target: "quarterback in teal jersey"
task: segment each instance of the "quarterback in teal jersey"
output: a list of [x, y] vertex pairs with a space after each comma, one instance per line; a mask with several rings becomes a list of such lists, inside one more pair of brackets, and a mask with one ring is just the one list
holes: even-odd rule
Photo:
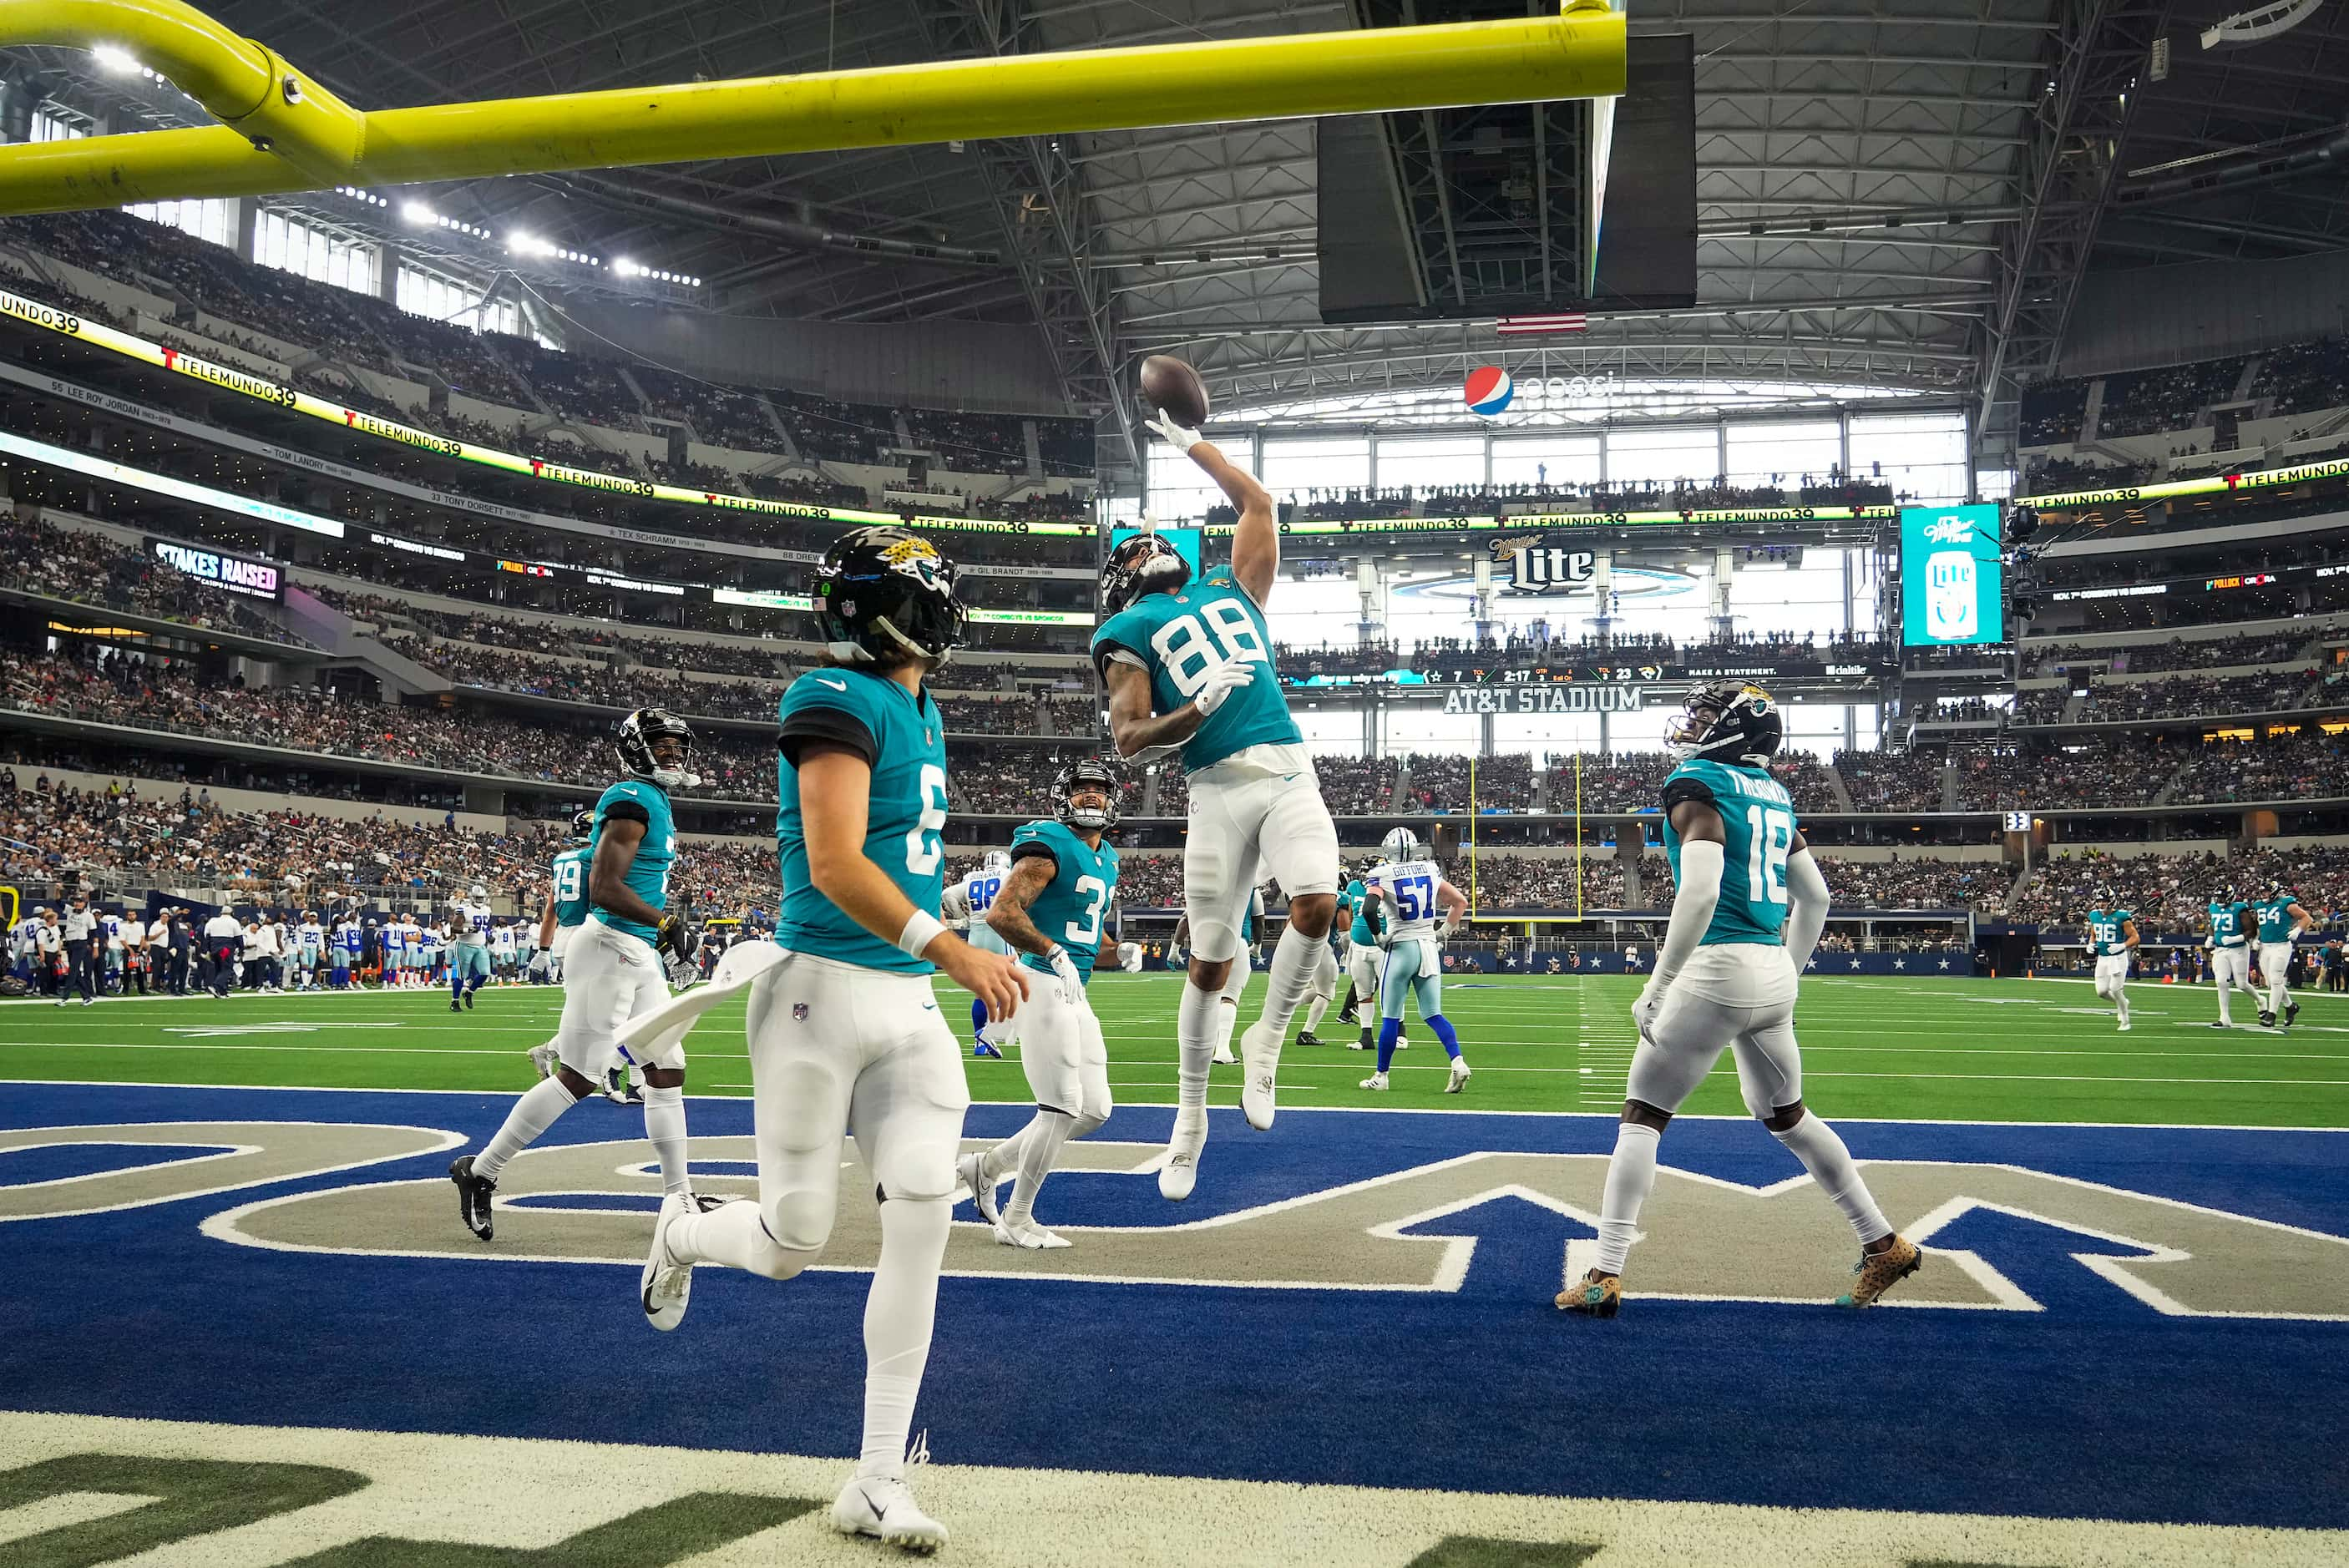
[[1264, 1010], [1242, 1038], [1242, 1108], [1251, 1127], [1267, 1130], [1275, 1119], [1278, 1062], [1290, 1018], [1308, 996], [1335, 910], [1338, 839], [1310, 761], [1278, 683], [1265, 608], [1278, 573], [1279, 545], [1272, 500], [1260, 483], [1198, 435], [1160, 412], [1151, 427], [1211, 477], [1237, 511], [1230, 565], [1193, 583], [1191, 567], [1166, 539], [1149, 531], [1127, 540], [1111, 553], [1101, 582], [1104, 620], [1091, 646], [1107, 693], [1112, 733], [1120, 758], [1133, 762], [1180, 751], [1191, 801], [1184, 857], [1185, 908], [1194, 944], [1177, 1016], [1178, 1109], [1159, 1182], [1163, 1196], [1179, 1201], [1191, 1193], [1208, 1126], [1205, 1095], [1216, 1044], [1218, 1003], [1240, 953], [1242, 913], [1257, 883], [1268, 872], [1289, 897], [1285, 929], [1270, 963]]
[[[988, 1151], [962, 1158], [957, 1171], [1001, 1244], [1041, 1251], [1071, 1244], [1033, 1220], [1033, 1202], [1064, 1141], [1093, 1132], [1109, 1119], [1112, 1107], [1103, 1036], [1086, 995], [1117, 887], [1119, 857], [1103, 835], [1115, 825], [1116, 779], [1106, 764], [1089, 758], [1062, 769], [1054, 784], [1055, 817], [1024, 825], [1012, 837], [1011, 871], [984, 918], [1032, 973], [1031, 995], [1019, 1016], [1022, 1067], [1035, 1099], [1037, 1112], [1026, 1128]], [[996, 1191], [1006, 1175], [1015, 1178], [1010, 1202], [998, 1210]]]
[[603, 792], [588, 826], [586, 918], [567, 951], [564, 1006], [553, 1044], [558, 1066], [522, 1097], [483, 1150], [453, 1161], [449, 1174], [460, 1191], [460, 1218], [481, 1240], [492, 1240], [494, 1186], [504, 1167], [575, 1103], [602, 1086], [614, 1063], [633, 1060], [645, 1068], [645, 1129], [658, 1158], [667, 1192], [689, 1200], [681, 1028], [633, 1057], [618, 1042], [620, 1026], [667, 1001], [661, 951], [690, 956], [684, 925], [667, 907], [667, 884], [676, 849], [668, 790], [699, 782], [689, 770], [692, 734], [685, 720], [661, 708], [638, 708], [618, 726], [617, 748], [624, 776]]
[[[926, 682], [959, 641], [968, 612], [955, 593], [956, 569], [928, 541], [899, 526], [853, 529], [832, 544], [814, 574], [814, 597], [832, 663], [795, 679], [779, 704], [777, 840], [783, 896], [775, 941], [788, 954], [750, 984], [747, 1021], [761, 1195], [711, 1207], [665, 1200], [640, 1280], [640, 1304], [655, 1327], [672, 1327], [684, 1313], [691, 1267], [712, 1263], [787, 1281], [822, 1255], [837, 1211], [842, 1128], [854, 1136], [879, 1212], [880, 1247], [863, 1324], [867, 1361], [860, 1464], [831, 1511], [834, 1528], [925, 1553], [945, 1544], [947, 1530], [919, 1509], [904, 1480], [907, 1436], [931, 1342], [939, 1274], [957, 1187], [956, 1162], [968, 1095], [955, 1035], [940, 1013], [931, 975], [941, 968], [983, 1000], [992, 1016], [1012, 1018], [1030, 988], [1011, 957], [982, 952], [946, 929], [940, 919], [948, 799], [943, 722]], [[775, 1342], [779, 1379], [799, 1362], [788, 1340]]]
[[2085, 919], [2095, 965], [2095, 988], [2098, 995], [2115, 1004], [2118, 1031], [2127, 1032], [2131, 1028], [2127, 984], [2130, 964], [2140, 937], [2132, 913], [2109, 889], [2098, 889], [2095, 895], [2095, 904]]
[[1641, 1208], [1653, 1185], [1660, 1137], [1673, 1113], [1711, 1070], [1723, 1048], [1733, 1050], [1745, 1106], [1796, 1158], [1849, 1222], [1863, 1249], [1855, 1281], [1840, 1305], [1868, 1306], [1920, 1265], [1920, 1253], [1884, 1218], [1840, 1137], [1803, 1106], [1800, 1057], [1791, 1024], [1799, 975], [1809, 961], [1829, 910], [1829, 892], [1799, 830], [1790, 796], [1768, 768], [1783, 740], [1783, 721], [1768, 694], [1733, 679], [1697, 687], [1666, 731], [1667, 748], [1680, 759], [1662, 790], [1665, 841], [1676, 891], [1669, 923], [1651, 977], [1632, 1011], [1640, 1039], [1628, 1077], [1627, 1097], [1603, 1192], [1596, 1266], [1556, 1298], [1558, 1308], [1596, 1317], [1614, 1317], [1620, 1301], [1620, 1279]]
[[2255, 996], [2250, 976], [2250, 944], [2254, 923], [2251, 905], [2230, 885], [2207, 905], [2205, 923], [2206, 940], [2220, 1017], [2209, 1026], [2219, 1028], [2231, 1027], [2230, 988]]
[[2281, 883], [2271, 889], [2268, 896], [2251, 905], [2258, 943], [2258, 964], [2261, 976], [2268, 987], [2268, 996], [2259, 1016], [2262, 1027], [2289, 1027], [2295, 1020], [2301, 1006], [2289, 996], [2288, 984], [2296, 937], [2315, 929], [2315, 919], [2298, 903], [2295, 892]]

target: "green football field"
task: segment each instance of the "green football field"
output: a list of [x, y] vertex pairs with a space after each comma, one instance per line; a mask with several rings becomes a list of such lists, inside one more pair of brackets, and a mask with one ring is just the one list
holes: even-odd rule
[[[2240, 1006], [2233, 1031], [2214, 1031], [2215, 999], [2209, 987], [2133, 985], [2134, 1031], [2122, 1035], [2085, 982], [1811, 978], [1797, 1012], [1808, 1103], [1827, 1117], [2349, 1127], [2349, 997], [2309, 994], [2298, 1026], [2288, 1034], [2257, 1029]], [[95, 1006], [0, 1004], [0, 1078], [213, 1085], [519, 1090], [532, 1080], [524, 1052], [552, 1033], [562, 998], [556, 989], [513, 987], [483, 992], [474, 1011], [450, 1015], [445, 992], [105, 1000]], [[1634, 1038], [1628, 1011], [1640, 983], [1632, 978], [1507, 976], [1449, 981], [1444, 1002], [1475, 1075], [1462, 1097], [1444, 1096], [1444, 1056], [1428, 1031], [1413, 1019], [1386, 1095], [1359, 1088], [1372, 1062], [1332, 1013], [1319, 1048], [1288, 1046], [1280, 1066], [1284, 1105], [1435, 1107], [1520, 1111], [1610, 1111], [1619, 1107]], [[1168, 1102], [1174, 1098], [1176, 976], [1107, 975], [1092, 987], [1109, 1046], [1112, 1090], [1122, 1102]], [[736, 1002], [709, 1013], [688, 1042], [693, 1093], [748, 1093], [750, 1078]], [[1009, 1061], [966, 1060], [975, 1100], [1018, 1101], [1028, 1097], [1014, 1046]], [[1735, 1114], [1742, 1107], [1727, 1057], [1685, 1110]], [[1211, 1104], [1237, 1104], [1238, 1068], [1216, 1068]], [[965, 1023], [966, 995], [941, 984], [947, 1016]], [[1257, 1016], [1265, 981], [1257, 975], [1242, 1008], [1243, 1021]]]

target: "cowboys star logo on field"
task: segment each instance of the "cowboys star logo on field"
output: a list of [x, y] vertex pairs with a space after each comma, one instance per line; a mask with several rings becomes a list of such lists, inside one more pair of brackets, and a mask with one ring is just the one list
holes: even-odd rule
[[1471, 412], [1485, 418], [1496, 417], [1506, 410], [1513, 399], [1515, 389], [1514, 380], [1504, 368], [1487, 366], [1475, 368], [1469, 373], [1464, 387], [1464, 399]]

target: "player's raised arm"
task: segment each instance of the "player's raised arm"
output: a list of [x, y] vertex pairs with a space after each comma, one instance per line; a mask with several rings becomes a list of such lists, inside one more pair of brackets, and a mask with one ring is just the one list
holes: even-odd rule
[[[865, 930], [894, 945], [901, 945], [918, 912], [910, 898], [865, 854], [873, 769], [863, 754], [843, 744], [811, 739], [801, 742], [797, 767], [799, 795], [811, 880], [815, 890]], [[981, 953], [925, 914], [920, 916], [936, 930], [916, 952], [983, 1000], [991, 1017], [1007, 1018], [1015, 1013], [1023, 992], [1016, 966], [999, 955]]]
[[1233, 463], [1216, 445], [1204, 439], [1198, 431], [1183, 428], [1162, 410], [1149, 425], [1178, 449], [1186, 453], [1216, 484], [1239, 514], [1234, 538], [1231, 569], [1235, 579], [1260, 608], [1267, 603], [1279, 564], [1278, 537], [1272, 499], [1257, 477]]

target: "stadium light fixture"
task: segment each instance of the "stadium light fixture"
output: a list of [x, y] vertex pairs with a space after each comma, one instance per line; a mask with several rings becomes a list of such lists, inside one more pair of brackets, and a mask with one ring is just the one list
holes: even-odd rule
[[425, 202], [410, 200], [402, 202], [399, 214], [406, 222], [420, 226], [434, 226], [443, 223], [445, 220]]
[[114, 74], [134, 74], [141, 70], [140, 62], [125, 48], [113, 44], [98, 44], [90, 51], [97, 65], [102, 69]]

